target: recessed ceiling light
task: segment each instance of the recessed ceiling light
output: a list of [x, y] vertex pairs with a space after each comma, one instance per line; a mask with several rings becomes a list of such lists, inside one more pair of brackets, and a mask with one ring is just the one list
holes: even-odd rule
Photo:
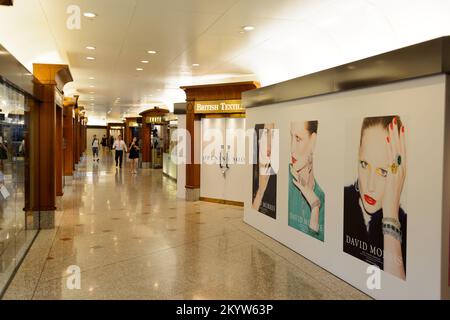
[[153, 50], [148, 50], [147, 53], [152, 54], [156, 54], [157, 52]]
[[90, 80], [94, 80], [96, 78], [92, 77], [89, 77]]
[[93, 18], [97, 17], [97, 14], [96, 14], [92, 12], [85, 12], [83, 15], [84, 17], [89, 18]]
[[141, 68], [136, 68], [137, 71], [143, 71], [145, 69]]
[[95, 92], [91, 91], [90, 94], [95, 94]]
[[94, 85], [90, 85], [91, 88], [94, 88]]
[[200, 65], [201, 64], [195, 63], [191, 65], [194, 67], [199, 67]]
[[150, 62], [147, 60], [142, 60], [141, 63], [142, 63], [146, 64]]
[[244, 26], [241, 28], [245, 31], [252, 31], [256, 28], [255, 27], [248, 25], [249, 26]]
[[94, 50], [97, 48], [93, 46], [86, 46], [86, 49], [90, 50]]
[[95, 60], [95, 57], [87, 56], [89, 57], [86, 57], [87, 60]]

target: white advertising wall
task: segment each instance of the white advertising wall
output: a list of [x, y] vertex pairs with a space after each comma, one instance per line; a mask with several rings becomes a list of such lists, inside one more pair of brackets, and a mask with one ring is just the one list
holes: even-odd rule
[[[433, 299], [448, 298], [448, 250], [443, 250], [443, 237], [448, 240], [448, 224], [443, 226], [443, 221], [448, 221], [448, 211], [443, 209], [444, 140], [445, 116], [445, 75], [430, 77], [394, 83], [371, 88], [356, 90], [247, 109], [246, 129], [252, 129], [257, 124], [274, 123], [279, 132], [279, 161], [280, 167], [277, 177], [277, 214], [276, 220], [252, 208], [252, 165], [248, 164], [245, 173], [246, 193], [244, 221], [270, 236], [376, 299]], [[344, 251], [344, 187], [353, 186], [358, 177], [360, 135], [363, 118], [398, 115], [405, 129], [405, 154], [402, 159], [406, 174], [400, 200], [400, 205], [407, 217], [405, 279], [381, 270], [380, 289], [369, 289], [367, 285], [367, 268], [370, 264]], [[318, 123], [313, 163], [315, 180], [324, 192], [324, 237], [322, 241], [288, 225], [289, 165], [291, 161], [291, 122], [314, 121]]]

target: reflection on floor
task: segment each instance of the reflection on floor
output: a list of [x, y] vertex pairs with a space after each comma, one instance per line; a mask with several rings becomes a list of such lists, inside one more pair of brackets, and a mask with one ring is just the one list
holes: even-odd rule
[[[111, 156], [105, 155], [98, 165], [89, 160], [84, 162], [71, 186], [66, 187], [57, 216], [57, 230], [41, 231], [5, 295], [4, 299], [368, 299], [365, 295], [268, 237], [242, 222], [243, 210], [238, 207], [201, 202], [186, 202], [176, 198], [176, 186], [174, 182], [162, 176], [161, 171], [148, 169], [140, 171], [138, 175], [131, 175], [126, 167], [119, 172], [113, 165]], [[66, 272], [71, 264], [81, 268], [81, 289], [68, 289], [68, 284], [74, 284], [73, 277]]]

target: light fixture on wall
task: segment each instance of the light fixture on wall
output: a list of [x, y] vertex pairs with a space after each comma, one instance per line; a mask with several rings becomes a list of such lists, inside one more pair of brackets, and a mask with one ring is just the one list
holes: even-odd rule
[[242, 26], [242, 30], [246, 32], [251, 31], [252, 31], [256, 28], [255, 27], [250, 25], [245, 25], [247, 26]]
[[97, 14], [96, 14], [92, 12], [84, 12], [83, 15], [84, 17], [92, 19], [97, 17]]

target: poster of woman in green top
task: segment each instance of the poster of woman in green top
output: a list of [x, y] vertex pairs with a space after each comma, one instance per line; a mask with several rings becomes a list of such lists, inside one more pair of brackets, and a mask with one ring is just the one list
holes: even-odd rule
[[315, 178], [314, 173], [313, 156], [317, 139], [318, 121], [307, 121], [303, 122], [291, 122], [291, 145], [290, 150], [291, 154], [289, 168], [289, 183], [288, 206], [288, 225], [319, 240], [324, 241], [324, 237], [325, 195]]

